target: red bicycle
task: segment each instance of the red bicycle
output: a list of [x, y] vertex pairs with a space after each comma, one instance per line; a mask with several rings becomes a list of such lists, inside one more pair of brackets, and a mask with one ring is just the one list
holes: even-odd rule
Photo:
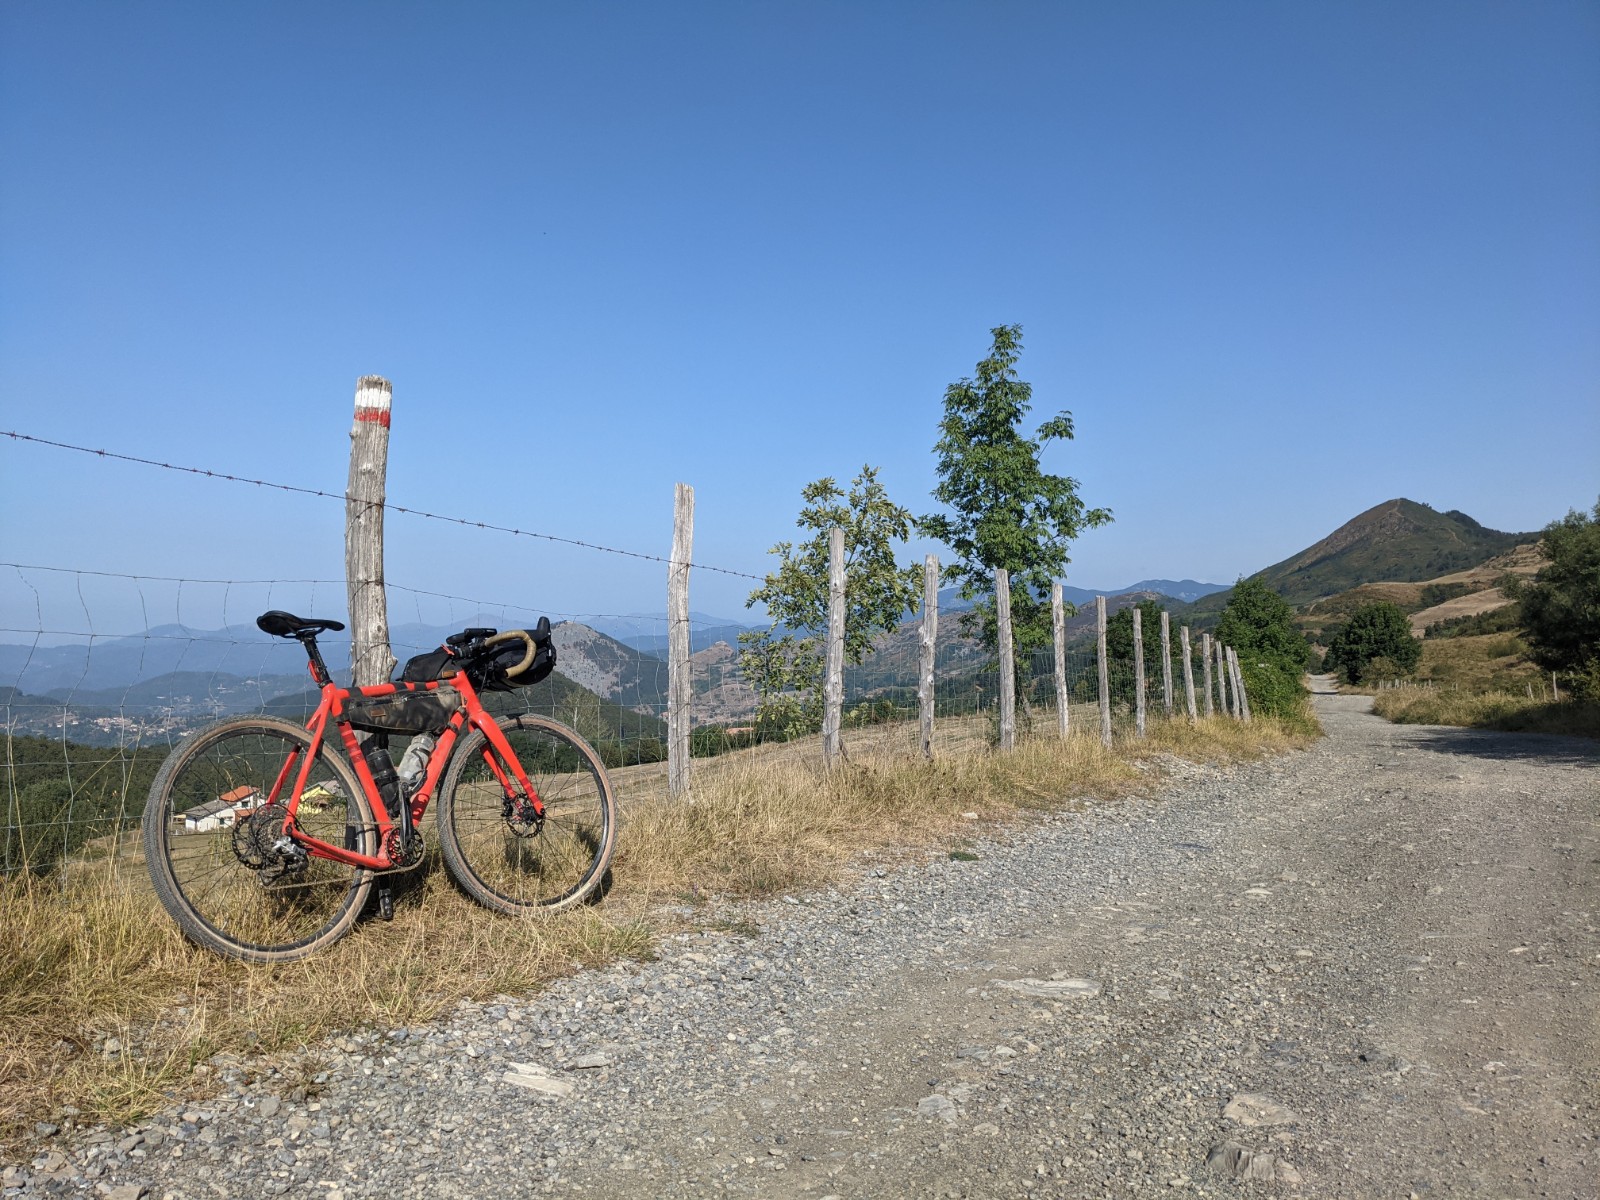
[[[389, 877], [418, 868], [425, 857], [421, 820], [437, 794], [436, 834], [447, 870], [465, 892], [491, 909], [510, 914], [573, 907], [595, 894], [606, 874], [617, 832], [617, 807], [607, 772], [595, 751], [574, 731], [542, 716], [490, 714], [479, 694], [537, 683], [555, 666], [555, 651], [546, 617], [533, 631], [472, 628], [447, 638], [442, 648], [410, 659], [395, 682], [353, 690], [334, 684], [316, 642], [319, 632], [343, 630], [343, 623], [272, 611], [257, 619], [264, 633], [301, 641], [322, 699], [305, 726], [265, 715], [231, 717], [192, 733], [171, 753], [154, 780], [143, 816], [143, 840], [150, 874], [160, 901], [192, 941], [226, 955], [258, 963], [298, 960], [334, 942], [351, 928], [377, 885], [380, 915], [393, 916]], [[398, 769], [388, 750], [392, 735], [410, 735]], [[330, 746], [329, 729], [337, 730], [341, 755]]]

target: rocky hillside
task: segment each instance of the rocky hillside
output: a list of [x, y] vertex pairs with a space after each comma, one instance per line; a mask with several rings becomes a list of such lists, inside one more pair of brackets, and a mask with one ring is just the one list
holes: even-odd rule
[[585, 689], [613, 703], [641, 712], [660, 714], [664, 709], [667, 686], [666, 664], [663, 660], [636, 650], [583, 624], [567, 621], [555, 626], [553, 632], [559, 672]]

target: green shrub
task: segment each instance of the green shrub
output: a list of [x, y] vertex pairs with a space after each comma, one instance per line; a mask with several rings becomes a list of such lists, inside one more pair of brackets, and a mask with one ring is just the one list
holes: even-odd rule
[[1426, 639], [1474, 636], [1518, 630], [1521, 624], [1521, 610], [1518, 604], [1512, 603], [1481, 613], [1448, 619], [1428, 625], [1423, 635]]
[[[1421, 657], [1421, 642], [1411, 634], [1409, 621], [1403, 610], [1391, 602], [1377, 602], [1358, 609], [1346, 624], [1333, 634], [1325, 661], [1327, 666], [1342, 673], [1346, 682], [1356, 686], [1373, 678], [1395, 678], [1413, 671]], [[1380, 659], [1386, 660], [1379, 669], [1387, 674], [1373, 675], [1373, 664]]]

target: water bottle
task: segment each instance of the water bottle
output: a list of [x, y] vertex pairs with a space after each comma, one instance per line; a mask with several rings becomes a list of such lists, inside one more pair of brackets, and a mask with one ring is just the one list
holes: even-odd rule
[[362, 749], [375, 784], [391, 818], [398, 813], [400, 796], [396, 770], [386, 747], [376, 743], [375, 739], [366, 744]]
[[436, 744], [436, 737], [427, 733], [421, 733], [412, 738], [403, 756], [398, 768], [398, 778], [405, 794], [409, 796], [416, 792], [424, 781], [431, 752]]

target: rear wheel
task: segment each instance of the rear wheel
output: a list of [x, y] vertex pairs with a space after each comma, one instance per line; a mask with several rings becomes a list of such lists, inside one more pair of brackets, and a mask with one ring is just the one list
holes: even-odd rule
[[617, 828], [616, 803], [605, 768], [595, 751], [576, 733], [557, 722], [531, 715], [498, 717], [498, 723], [546, 810], [542, 824], [519, 819], [514, 799], [507, 796], [495, 769], [494, 751], [485, 734], [476, 730], [463, 738], [441, 783], [438, 819], [439, 838], [446, 866], [462, 888], [483, 905], [508, 914], [574, 906], [593, 894], [600, 885], [613, 851]]
[[[290, 795], [311, 748], [311, 735], [293, 723], [268, 717], [241, 717], [223, 721], [191, 734], [167, 759], [154, 780], [143, 817], [143, 838], [150, 875], [161, 903], [192, 941], [222, 954], [247, 961], [282, 962], [302, 958], [340, 938], [351, 927], [371, 890], [371, 875], [363, 869], [311, 856], [283, 839], [281, 829]], [[317, 750], [297, 812], [299, 828], [313, 837], [368, 855], [376, 853], [376, 830], [366, 797], [348, 765], [324, 746]], [[271, 793], [281, 775], [284, 780], [276, 797]]]

